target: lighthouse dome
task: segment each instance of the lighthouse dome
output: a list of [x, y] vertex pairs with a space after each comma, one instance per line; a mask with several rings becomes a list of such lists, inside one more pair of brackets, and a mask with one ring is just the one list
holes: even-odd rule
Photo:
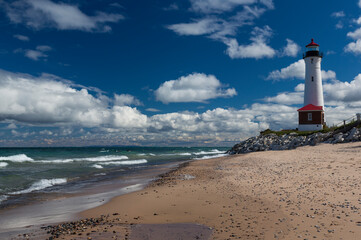
[[310, 44], [306, 45], [306, 52], [307, 53], [303, 54], [303, 58], [310, 57], [321, 57], [322, 59], [323, 55], [323, 54], [319, 52], [319, 46], [316, 42], [315, 44], [313, 37]]
[[306, 47], [310, 47], [315, 46], [319, 47], [320, 46], [316, 43], [315, 43], [313, 38], [312, 37], [311, 41], [312, 42], [307, 45], [306, 46]]

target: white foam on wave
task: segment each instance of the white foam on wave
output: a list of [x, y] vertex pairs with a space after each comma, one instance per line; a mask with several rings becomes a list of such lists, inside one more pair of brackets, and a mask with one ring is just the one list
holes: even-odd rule
[[141, 156], [147, 156], [145, 155], [153, 156], [157, 156], [155, 154], [151, 153], [141, 153], [136, 155]]
[[33, 162], [34, 160], [26, 155], [24, 154], [16, 154], [18, 155], [6, 156], [2, 156], [0, 157], [0, 161], [4, 161], [19, 162]]
[[6, 200], [8, 197], [7, 195], [0, 195], [0, 203]]
[[122, 161], [118, 161], [104, 162], [100, 164], [102, 165], [132, 165], [143, 164], [149, 162], [145, 159], [138, 159], [140, 160], [136, 160]]
[[186, 156], [191, 156], [193, 154], [189, 153], [180, 153], [177, 155]]
[[99, 173], [97, 174], [93, 175], [95, 176], [103, 176], [107, 174], [105, 173]]
[[198, 158], [194, 158], [198, 160], [204, 159], [208, 159], [221, 157], [228, 156], [228, 154], [221, 153], [223, 154], [212, 155], [208, 155]]
[[104, 168], [102, 166], [98, 164], [95, 164], [91, 166], [94, 168], [100, 169]]
[[160, 154], [163, 156], [190, 156], [193, 154], [191, 153], [186, 152], [184, 153], [179, 153], [165, 154]]
[[103, 162], [117, 160], [124, 160], [128, 159], [128, 157], [123, 155], [109, 155], [107, 156], [103, 156], [87, 158], [77, 158], [73, 160], [78, 161], [84, 161], [99, 162]]
[[217, 149], [213, 149], [213, 150], [206, 152], [207, 151], [202, 151], [194, 153], [195, 155], [199, 155], [214, 154], [224, 154], [224, 151], [220, 151]]
[[79, 161], [99, 162], [103, 162], [119, 160], [124, 160], [128, 159], [128, 157], [123, 155], [110, 155], [106, 156], [103, 156], [86, 158], [82, 158], [64, 159], [44, 160], [38, 160], [34, 162], [41, 163], [67, 163]]
[[65, 178], [57, 178], [55, 179], [42, 179], [34, 183], [27, 189], [10, 193], [11, 195], [15, 195], [29, 193], [35, 191], [41, 190], [55, 185], [63, 184], [67, 182], [67, 179]]
[[3, 168], [7, 166], [9, 164], [5, 162], [0, 162], [0, 168]]
[[67, 163], [74, 162], [74, 160], [72, 159], [57, 159], [53, 160], [39, 160], [34, 162], [41, 163]]

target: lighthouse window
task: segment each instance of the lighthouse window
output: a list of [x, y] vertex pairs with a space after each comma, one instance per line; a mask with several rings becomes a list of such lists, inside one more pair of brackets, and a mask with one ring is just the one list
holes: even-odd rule
[[314, 77], [312, 75], [311, 79], [312, 83], [314, 81]]
[[313, 64], [313, 58], [311, 58], [311, 64]]
[[308, 121], [312, 121], [312, 113], [308, 113]]

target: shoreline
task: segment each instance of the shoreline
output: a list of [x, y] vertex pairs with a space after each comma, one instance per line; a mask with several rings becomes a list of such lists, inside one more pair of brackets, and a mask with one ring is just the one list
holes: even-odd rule
[[84, 189], [80, 192], [75, 194], [74, 193], [56, 197], [51, 195], [38, 203], [34, 201], [23, 205], [15, 205], [0, 210], [0, 238], [16, 238], [19, 233], [24, 234], [32, 234], [37, 239], [44, 239], [46, 231], [40, 230], [45, 226], [70, 221], [76, 221], [81, 218], [80, 213], [85, 210], [93, 208], [104, 204], [113, 198], [119, 196], [143, 189], [151, 182], [156, 180], [161, 176], [169, 171], [174, 171], [178, 166], [187, 162], [182, 161], [177, 163], [168, 163], [157, 165], [151, 167], [129, 175], [123, 176], [100, 183], [90, 188]]
[[[361, 142], [334, 145], [328, 144], [301, 147], [293, 150], [281, 151], [257, 152], [189, 162], [165, 174], [141, 190], [112, 198], [109, 202], [97, 207], [81, 212], [80, 216], [84, 219], [104, 218], [100, 224], [94, 224], [83, 229], [74, 229], [68, 234], [60, 235], [62, 239], [112, 238], [125, 239], [141, 239], [140, 235], [155, 239], [165, 239], [181, 229], [193, 229], [185, 239], [192, 239], [189, 235], [201, 239], [356, 239], [361, 235], [360, 207], [361, 201]], [[153, 238], [154, 230], [163, 235]], [[195, 235], [201, 229], [205, 230], [200, 237]]]
[[360, 209], [361, 186], [360, 182], [361, 160], [361, 142], [334, 145], [328, 144], [301, 147], [293, 150], [283, 151], [257, 152], [191, 162], [188, 166], [178, 169], [140, 191], [116, 197], [104, 205], [82, 212], [82, 216], [86, 218], [109, 214], [108, 222], [112, 223], [114, 227], [95, 227], [91, 229], [98, 234], [103, 234], [105, 230], [121, 234], [122, 230], [114, 224], [130, 225], [127, 235], [123, 234], [125, 240], [127, 236], [131, 237], [140, 230], [130, 226], [138, 226], [192, 223], [212, 228], [212, 239], [352, 239], [356, 239], [361, 234]]

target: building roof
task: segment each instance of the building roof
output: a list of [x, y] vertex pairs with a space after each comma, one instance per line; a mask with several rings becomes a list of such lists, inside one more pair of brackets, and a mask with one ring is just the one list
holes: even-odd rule
[[312, 42], [307, 45], [306, 46], [306, 47], [313, 46], [320, 46], [316, 43], [315, 43], [313, 38], [312, 37], [311, 41]]
[[323, 106], [316, 106], [312, 104], [309, 104], [297, 110], [298, 111], [323, 111]]

